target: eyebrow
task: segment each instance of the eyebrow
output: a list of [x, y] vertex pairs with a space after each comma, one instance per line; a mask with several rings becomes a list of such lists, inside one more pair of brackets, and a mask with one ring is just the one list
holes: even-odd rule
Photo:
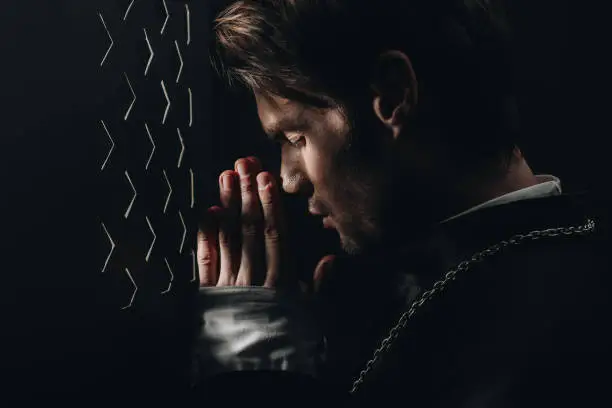
[[304, 131], [309, 128], [310, 125], [305, 117], [305, 110], [301, 110], [295, 114], [289, 114], [280, 118], [269, 125], [264, 126], [264, 131], [271, 139], [275, 140], [280, 137], [284, 137], [282, 133], [289, 132]]

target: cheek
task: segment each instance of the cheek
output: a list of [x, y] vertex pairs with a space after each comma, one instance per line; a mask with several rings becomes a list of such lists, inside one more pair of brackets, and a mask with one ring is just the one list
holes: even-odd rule
[[309, 144], [303, 148], [302, 157], [305, 171], [308, 178], [316, 190], [324, 189], [327, 183], [327, 179], [330, 175], [330, 160], [327, 156], [325, 150], [313, 144]]
[[334, 158], [344, 145], [348, 128], [347, 124], [338, 111], [327, 111], [322, 117], [317, 117], [313, 122], [317, 124], [313, 129], [311, 138], [302, 151], [302, 157], [305, 170], [314, 187], [320, 191], [330, 187], [333, 182], [337, 177], [333, 169]]

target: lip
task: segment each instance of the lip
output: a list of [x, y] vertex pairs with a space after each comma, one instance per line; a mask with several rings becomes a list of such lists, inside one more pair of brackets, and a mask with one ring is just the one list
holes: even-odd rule
[[335, 229], [335, 224], [332, 219], [331, 216], [325, 216], [322, 221], [323, 225], [324, 228], [329, 229]]
[[324, 228], [327, 229], [336, 229], [335, 224], [332, 217], [329, 213], [325, 213], [321, 211], [318, 211], [322, 209], [316, 207], [312, 202], [309, 202], [308, 211], [311, 215], [322, 218], [322, 223]]
[[323, 213], [316, 210], [315, 209], [314, 207], [309, 207], [308, 211], [311, 215], [318, 216], [326, 216], [326, 214], [323, 214]]

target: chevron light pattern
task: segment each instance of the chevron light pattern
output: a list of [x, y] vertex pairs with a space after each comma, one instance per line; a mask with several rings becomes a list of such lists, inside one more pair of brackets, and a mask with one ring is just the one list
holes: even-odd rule
[[197, 273], [194, 268], [195, 249], [198, 166], [194, 164], [192, 146], [199, 146], [195, 133], [200, 131], [194, 95], [201, 96], [204, 92], [196, 77], [191, 76], [190, 65], [206, 56], [191, 43], [200, 42], [196, 35], [197, 14], [203, 7], [178, 1], [158, 0], [122, 0], [120, 7], [105, 6], [92, 17], [98, 19], [101, 80], [107, 81], [109, 89], [116, 89], [116, 97], [100, 114], [98, 121], [100, 153], [99, 176], [105, 189], [101, 195], [100, 277], [111, 285], [118, 310], [149, 308], [149, 302], [157, 296], [167, 302], [197, 284]]

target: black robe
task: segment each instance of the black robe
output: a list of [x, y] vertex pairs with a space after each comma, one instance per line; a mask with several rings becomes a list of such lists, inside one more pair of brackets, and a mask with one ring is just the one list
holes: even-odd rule
[[[586, 195], [561, 196], [520, 201], [480, 210], [439, 225], [423, 237], [420, 244], [381, 258], [341, 260], [338, 271], [323, 286], [319, 300], [327, 341], [327, 360], [322, 366], [317, 380], [278, 373], [239, 373], [219, 377], [201, 387], [200, 398], [228, 395], [226, 389], [240, 391], [245, 401], [256, 401], [267, 406], [332, 406], [345, 405], [366, 406], [395, 404], [412, 407], [483, 407], [612, 406], [608, 392], [611, 364], [610, 303], [611, 275], [607, 214]], [[455, 279], [419, 309], [355, 393], [349, 394], [354, 381], [404, 309], [450, 270], [484, 250], [510, 238], [530, 234], [543, 235], [538, 239], [523, 238], [457, 273]], [[569, 234], [572, 227], [590, 227], [594, 221], [595, 232]], [[239, 406], [242, 400], [234, 393], [229, 399]]]

